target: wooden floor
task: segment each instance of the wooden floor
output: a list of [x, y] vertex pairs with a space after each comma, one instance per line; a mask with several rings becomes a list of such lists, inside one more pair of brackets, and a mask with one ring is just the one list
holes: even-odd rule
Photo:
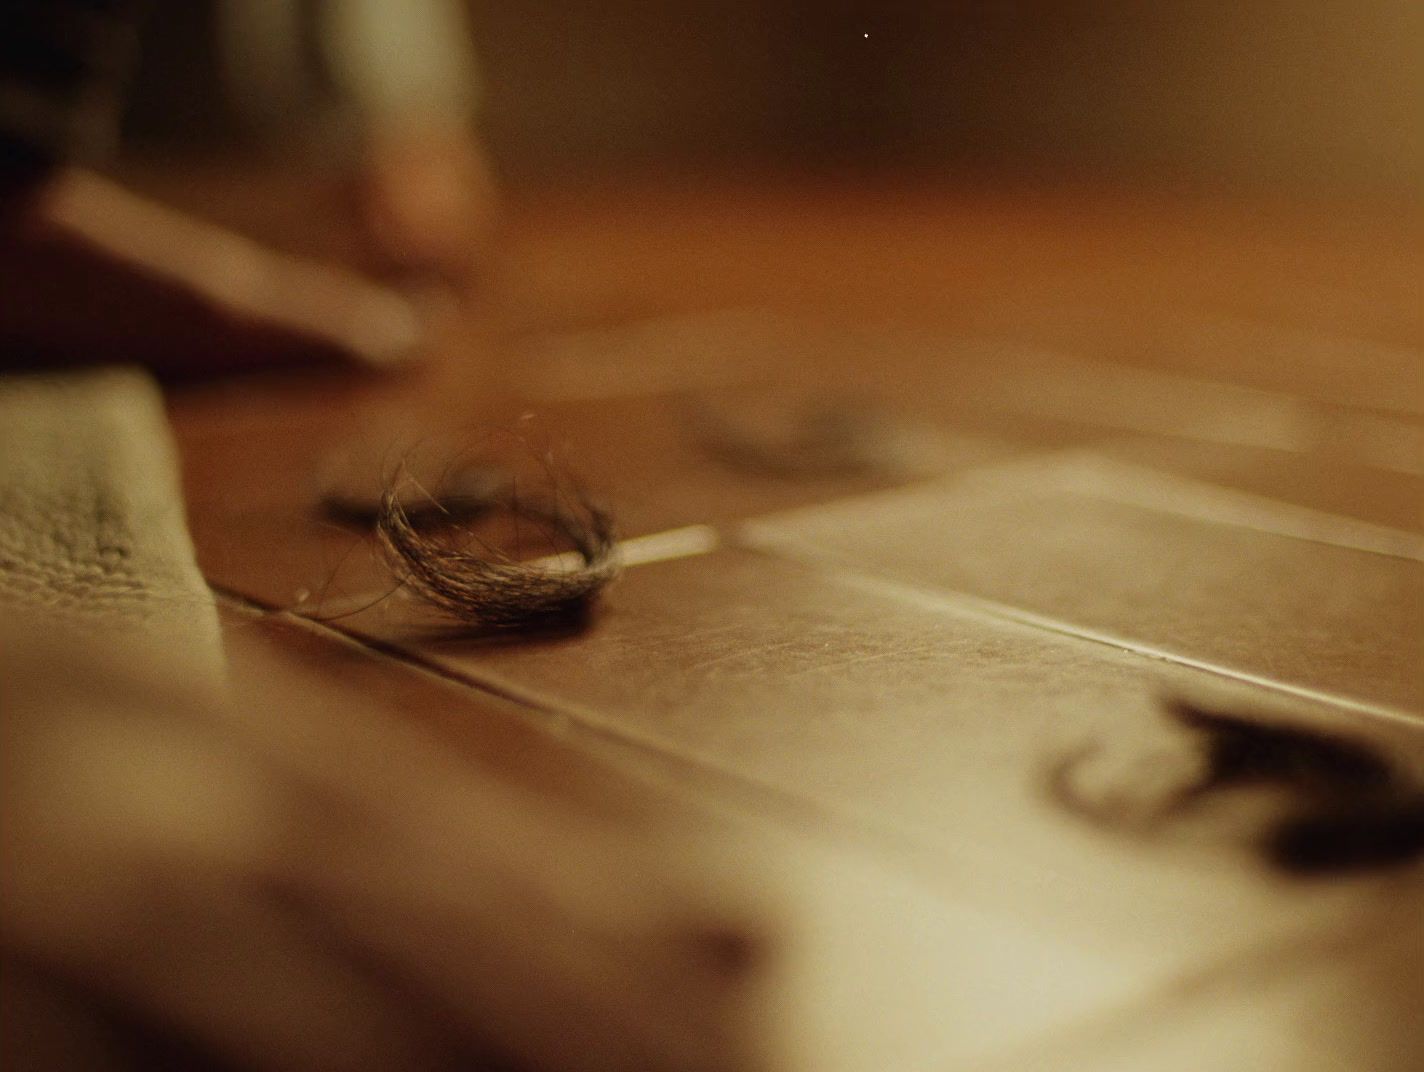
[[[1131, 797], [1170, 742], [1164, 697], [1333, 728], [1410, 762], [1424, 743], [1424, 312], [1420, 220], [1383, 210], [1119, 192], [970, 189], [779, 180], [635, 183], [512, 197], [497, 256], [423, 369], [392, 380], [288, 379], [186, 388], [171, 398], [199, 564], [221, 595], [239, 681], [246, 649], [274, 652], [328, 686], [424, 726], [476, 766], [582, 808], [629, 797], [635, 814], [676, 806], [856, 855], [884, 874], [879, 964], [857, 964], [821, 1069], [1413, 1069], [1424, 1063], [1424, 886], [1417, 866], [1294, 879], [1267, 865], [1231, 818], [1153, 837], [1101, 827], [1063, 809], [1046, 788], [1055, 763], [1086, 751], [1125, 757], [1103, 793]], [[630, 564], [584, 632], [515, 642], [453, 640], [392, 584], [368, 536], [325, 520], [317, 505], [326, 473], [412, 448], [458, 452], [534, 444], [614, 505]], [[187, 191], [210, 211], [301, 248], [336, 241], [287, 197], [245, 198], [212, 179]], [[776, 468], [777, 442], [827, 413], [861, 431], [856, 464]], [[761, 468], [717, 447], [727, 427], [773, 456]]]

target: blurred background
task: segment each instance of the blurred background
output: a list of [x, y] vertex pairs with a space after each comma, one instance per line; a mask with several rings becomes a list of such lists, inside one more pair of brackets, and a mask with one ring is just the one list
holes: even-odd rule
[[[1038, 180], [1062, 178], [1397, 197], [1414, 195], [1423, 177], [1420, 58], [1424, 53], [1424, 6], [1412, 0], [1163, 0], [1151, 3], [1027, 0], [986, 4], [901, 0], [849, 3], [796, 0], [693, 2], [440, 0], [429, 38], [448, 42], [454, 26], [473, 44], [479, 121], [499, 174], [510, 181], [560, 182], [574, 176], [660, 168], [900, 169], [978, 177], [1028, 173]], [[161, 0], [143, 41], [143, 60], [126, 128], [132, 148], [306, 138], [315, 116], [330, 114], [331, 97], [309, 73], [273, 75], [273, 51], [286, 50], [288, 66], [316, 69], [312, 0]], [[290, 40], [256, 60], [252, 36], [280, 36], [284, 18]], [[393, 78], [417, 81], [450, 59], [427, 57]], [[407, 19], [422, 3], [388, 4], [390, 18]]]

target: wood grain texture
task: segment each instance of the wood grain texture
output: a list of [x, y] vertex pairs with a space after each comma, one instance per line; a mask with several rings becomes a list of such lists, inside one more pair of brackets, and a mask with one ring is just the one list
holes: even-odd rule
[[[362, 683], [467, 759], [548, 794], [631, 776], [656, 800], [691, 800], [728, 824], [745, 820], [866, 854], [882, 894], [904, 880], [946, 904], [944, 959], [957, 947], [1004, 1004], [964, 996], [962, 1047], [936, 1050], [931, 1014], [906, 1021], [927, 1048], [873, 1056], [846, 1045], [838, 1068], [927, 1067], [913, 1058], [936, 1052], [959, 1067], [1188, 1068], [1202, 1038], [1238, 1039], [1211, 1067], [1295, 1067], [1302, 1018], [1318, 1020], [1317, 1065], [1391, 1071], [1419, 1040], [1391, 1004], [1411, 978], [1384, 944], [1363, 941], [1337, 964], [1335, 943], [1418, 897], [1405, 874], [1301, 885], [1270, 874], [1240, 843], [1126, 843], [1056, 812], [1042, 793], [1043, 764], [1087, 739], [1158, 748], [1160, 696], [1203, 691], [1413, 749], [1419, 740], [1421, 600], [1415, 544], [1424, 512], [1419, 221], [1387, 206], [1256, 204], [1121, 191], [964, 189], [887, 182], [860, 187], [784, 177], [597, 186], [514, 195], [501, 258], [482, 281], [476, 305], [443, 333], [427, 369], [390, 383], [287, 382], [210, 388], [172, 397], [195, 543], [209, 582], [265, 606], [351, 614], [314, 629], [283, 618], [260, 626], [278, 650], [303, 653], [318, 678]], [[613, 499], [630, 537], [704, 523], [720, 533], [721, 548], [631, 568], [585, 634], [499, 645], [433, 632], [423, 610], [390, 589], [363, 536], [321, 523], [311, 488], [329, 453], [413, 420], [439, 436], [531, 421]], [[912, 474], [799, 481], [734, 471], [699, 448], [688, 422], [689, 405], [859, 398], [938, 438], [930, 465]], [[883, 974], [906, 965], [931, 909], [880, 926]], [[1132, 476], [1090, 492], [1060, 480], [1086, 453]], [[293, 221], [269, 220], [227, 186], [215, 207], [300, 244]], [[1083, 980], [1081, 1005], [1064, 1001], [1050, 960]], [[1003, 956], [967, 939], [981, 917]], [[579, 774], [591, 755], [613, 774]]]

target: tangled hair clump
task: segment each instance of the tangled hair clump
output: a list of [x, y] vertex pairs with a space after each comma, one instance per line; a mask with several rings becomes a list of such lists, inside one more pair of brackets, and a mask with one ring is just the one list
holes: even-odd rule
[[[583, 623], [600, 592], [620, 573], [616, 534], [610, 513], [582, 494], [531, 499], [507, 493], [496, 506], [519, 520], [531, 521], [542, 528], [553, 544], [571, 547], [573, 555], [532, 562], [519, 560], [485, 544], [459, 546], [449, 533], [414, 523], [404, 500], [390, 487], [382, 495], [375, 532], [389, 567], [401, 585], [463, 626], [479, 631], [500, 633], [565, 628]], [[566, 565], [559, 560], [577, 556], [578, 564]]]

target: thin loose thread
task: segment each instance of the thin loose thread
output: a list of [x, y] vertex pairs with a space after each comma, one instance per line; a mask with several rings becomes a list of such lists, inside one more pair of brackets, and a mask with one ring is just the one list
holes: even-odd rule
[[[414, 481], [409, 481], [410, 494], [399, 494], [409, 521], [415, 528], [422, 530], [476, 521], [492, 512], [509, 492], [511, 476], [496, 465], [463, 463], [451, 466], [440, 482], [438, 493], [432, 494]], [[349, 528], [372, 531], [380, 520], [383, 500], [373, 480], [371, 491], [337, 485], [329, 487], [320, 495], [319, 508], [326, 519]]]
[[561, 497], [535, 501], [509, 493], [499, 505], [516, 519], [530, 520], [546, 530], [554, 540], [567, 542], [582, 564], [569, 569], [518, 561], [485, 545], [476, 550], [454, 545], [447, 534], [432, 534], [414, 523], [405, 503], [393, 487], [382, 495], [376, 526], [379, 547], [399, 584], [460, 625], [480, 631], [503, 633], [568, 627], [584, 623], [600, 592], [620, 573], [615, 527], [610, 513], [579, 493], [569, 505]]

